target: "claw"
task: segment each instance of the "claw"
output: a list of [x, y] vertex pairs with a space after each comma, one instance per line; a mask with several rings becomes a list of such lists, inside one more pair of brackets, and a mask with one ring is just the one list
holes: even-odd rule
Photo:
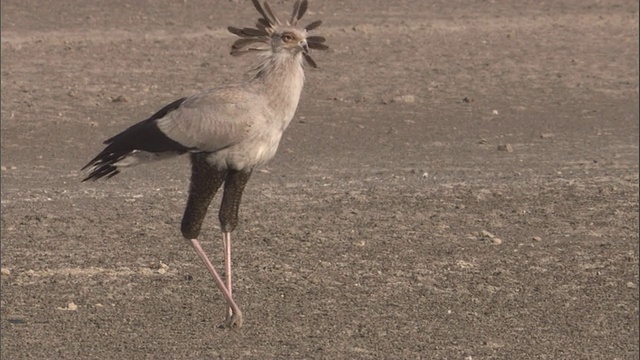
[[216, 325], [217, 328], [240, 328], [242, 325], [243, 321], [243, 317], [241, 312], [236, 312], [238, 313], [233, 313], [231, 316], [227, 315], [227, 318], [223, 322]]

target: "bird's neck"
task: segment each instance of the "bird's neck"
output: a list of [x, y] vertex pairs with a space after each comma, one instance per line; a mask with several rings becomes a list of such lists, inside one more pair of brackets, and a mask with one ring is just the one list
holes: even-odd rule
[[263, 87], [269, 104], [275, 111], [281, 112], [288, 125], [295, 112], [298, 104], [304, 81], [304, 71], [302, 65], [302, 54], [291, 55], [290, 53], [282, 52], [275, 52], [267, 57], [258, 65], [257, 70], [251, 81], [258, 84]]

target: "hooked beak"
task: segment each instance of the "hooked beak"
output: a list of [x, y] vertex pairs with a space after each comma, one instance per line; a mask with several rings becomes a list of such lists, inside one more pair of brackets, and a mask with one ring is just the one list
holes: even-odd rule
[[309, 52], [309, 47], [307, 42], [306, 39], [300, 42], [300, 47], [301, 47], [304, 54], [308, 54]]

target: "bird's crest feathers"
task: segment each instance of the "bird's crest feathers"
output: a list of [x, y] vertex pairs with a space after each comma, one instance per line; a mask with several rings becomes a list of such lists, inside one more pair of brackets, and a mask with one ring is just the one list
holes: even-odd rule
[[[298, 28], [297, 23], [307, 11], [308, 7], [308, 0], [296, 0], [294, 4], [292, 13], [290, 19], [283, 23], [273, 12], [267, 1], [265, 1], [261, 4], [259, 0], [252, 0], [254, 6], [262, 17], [258, 19], [255, 28], [244, 27], [246, 28], [228, 27], [229, 32], [240, 37], [232, 44], [231, 55], [237, 56], [253, 52], [264, 53], [268, 55], [272, 53], [272, 37], [275, 35], [281, 36], [283, 32], [289, 31], [293, 33], [302, 34], [306, 40], [309, 49], [323, 50], [327, 50], [328, 46], [324, 44], [325, 38], [321, 36], [307, 36], [308, 32], [318, 27], [322, 24], [321, 20], [314, 21], [303, 28]], [[305, 60], [311, 67], [317, 67], [316, 63], [311, 57], [307, 48], [305, 48], [302, 53]]]

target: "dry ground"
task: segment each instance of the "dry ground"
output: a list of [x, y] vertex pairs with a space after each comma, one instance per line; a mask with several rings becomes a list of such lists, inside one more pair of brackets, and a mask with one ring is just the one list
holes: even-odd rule
[[[235, 236], [236, 298], [245, 313], [245, 327], [234, 331], [215, 329], [224, 311], [224, 301], [178, 229], [189, 179], [186, 158], [133, 169], [106, 182], [82, 183], [79, 168], [101, 149], [101, 141], [147, 116], [166, 103], [200, 89], [240, 80], [252, 59], [232, 59], [227, 52], [233, 38], [224, 27], [251, 25], [257, 16], [248, 0], [94, 1], [66, 0], [56, 2], [2, 0], [2, 292], [1, 303], [2, 359], [67, 359], [346, 358], [395, 359], [638, 359], [638, 2], [630, 0], [494, 1], [312, 0], [306, 20], [324, 19], [318, 33], [327, 37], [333, 51], [314, 55], [321, 69], [307, 71], [307, 83], [299, 110], [274, 161], [251, 178], [242, 208], [242, 223]], [[221, 262], [221, 247], [215, 211], [210, 212], [205, 231], [205, 247]], [[279, 12], [288, 12], [292, 1], [272, 1]]]

